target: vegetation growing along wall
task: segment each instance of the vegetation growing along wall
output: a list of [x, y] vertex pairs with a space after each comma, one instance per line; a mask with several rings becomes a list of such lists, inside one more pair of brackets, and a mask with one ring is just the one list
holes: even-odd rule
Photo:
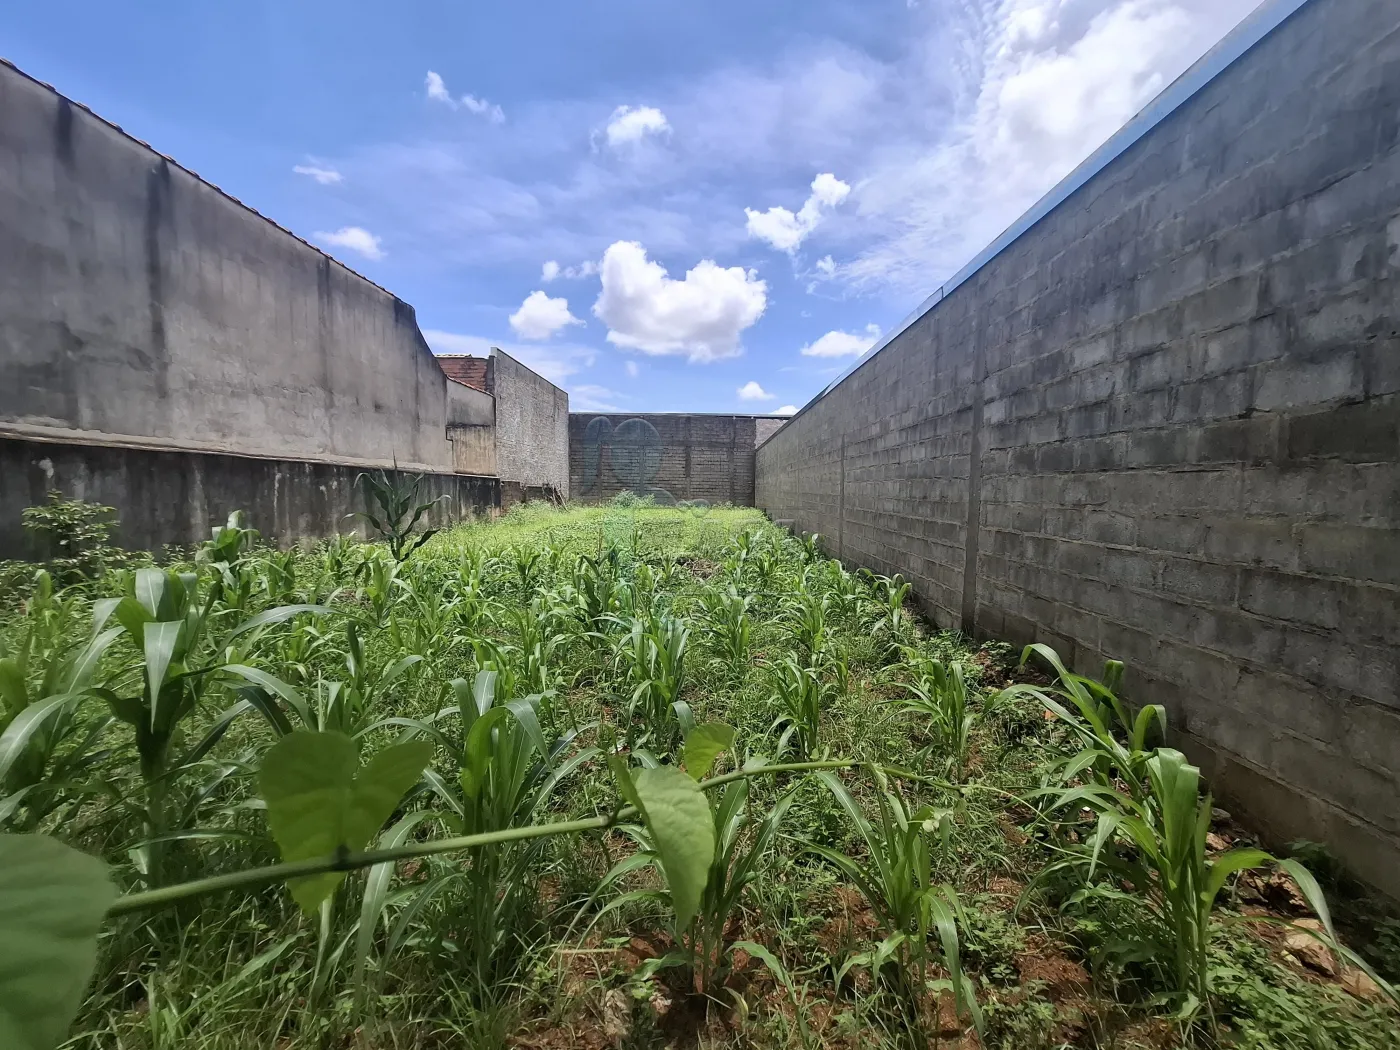
[[[920, 1046], [958, 1041], [996, 1048], [1244, 1044], [1381, 1050], [1395, 1032], [1396, 926], [1336, 882], [1321, 850], [1299, 846], [1327, 888], [1295, 857], [1275, 862], [1203, 794], [1159, 709], [1125, 710], [1115, 663], [1095, 679], [1071, 674], [1048, 649], [1015, 655], [927, 632], [907, 610], [903, 580], [853, 575], [749, 511], [519, 508], [498, 522], [415, 539], [416, 500], [388, 491], [374, 526], [389, 542], [331, 541], [312, 551], [267, 549], [242, 517], [231, 518], [185, 563], [92, 564], [64, 588], [46, 571], [7, 596], [0, 619], [0, 1027], [24, 1050], [121, 1045], [204, 1047], [430, 1044], [445, 1034], [483, 1044], [599, 1045]], [[1256, 922], [1299, 920], [1285, 937], [1239, 922], [1244, 908]]]

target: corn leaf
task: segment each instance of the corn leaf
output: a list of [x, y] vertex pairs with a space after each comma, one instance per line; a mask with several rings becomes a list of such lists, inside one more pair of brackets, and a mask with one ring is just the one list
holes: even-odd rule
[[697, 783], [673, 765], [628, 772], [632, 785], [632, 795], [641, 810], [670, 890], [678, 929], [687, 928], [694, 917], [706, 885], [715, 849], [715, 833], [709, 804]]
[[720, 722], [711, 722], [695, 726], [687, 734], [681, 759], [688, 774], [696, 781], [703, 779], [709, 772], [720, 753], [732, 747], [735, 736], [734, 728]]
[[[390, 815], [406, 791], [415, 784], [432, 757], [433, 745], [421, 739], [391, 746], [378, 753], [361, 769], [354, 741], [341, 733], [296, 731], [280, 739], [264, 757], [259, 782], [273, 836], [285, 861], [304, 860], [362, 848]], [[292, 880], [288, 886], [296, 902], [311, 915], [344, 879], [344, 873], [333, 872]]]
[[0, 968], [0, 1045], [9, 1050], [51, 1050], [65, 1038], [84, 996], [95, 965], [99, 926], [116, 893], [103, 863], [42, 835], [0, 835]]

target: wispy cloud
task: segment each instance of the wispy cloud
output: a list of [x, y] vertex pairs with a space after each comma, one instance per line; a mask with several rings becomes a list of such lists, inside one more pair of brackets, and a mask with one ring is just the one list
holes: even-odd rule
[[353, 251], [369, 259], [378, 260], [384, 256], [380, 238], [359, 226], [346, 226], [332, 232], [318, 232], [313, 235], [314, 239], [327, 246]]
[[599, 264], [591, 259], [574, 266], [562, 267], [556, 260], [546, 260], [542, 267], [541, 280], [547, 284], [561, 277], [572, 280], [584, 278], [596, 275], [599, 271]]
[[335, 169], [313, 165], [295, 165], [292, 169], [294, 173], [308, 177], [322, 185], [336, 184], [342, 181], [342, 174]]
[[425, 81], [427, 96], [430, 100], [444, 104], [453, 109], [463, 109], [476, 115], [483, 116], [491, 122], [498, 124], [505, 122], [505, 114], [500, 106], [468, 94], [464, 94], [458, 98], [454, 98], [447, 88], [444, 80], [437, 72], [429, 71], [426, 76]]
[[569, 387], [570, 399], [570, 408], [585, 411], [610, 412], [620, 412], [625, 410], [616, 403], [625, 399], [623, 395], [604, 386], [589, 384], [576, 384]]

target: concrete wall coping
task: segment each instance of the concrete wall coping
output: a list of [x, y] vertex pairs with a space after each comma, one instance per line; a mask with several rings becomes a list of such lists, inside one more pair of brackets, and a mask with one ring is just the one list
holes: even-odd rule
[[668, 416], [755, 419], [779, 419], [786, 420], [792, 417], [783, 415], [744, 413], [683, 411], [663, 412], [648, 411], [626, 412], [597, 412], [582, 410], [571, 410], [570, 415], [577, 416], [621, 418]]
[[0, 420], [0, 441], [6, 438], [64, 445], [80, 445], [153, 451], [167, 451], [224, 455], [257, 460], [304, 463], [372, 469], [381, 469], [433, 474], [450, 474], [440, 465], [303, 454], [295, 456], [275, 452], [261, 453], [232, 448], [213, 442], [202, 442], [146, 436], [126, 435], [13, 422]]
[[[106, 118], [85, 104], [69, 97], [53, 85], [30, 74], [7, 59], [0, 57], [0, 62], [23, 78], [57, 96], [105, 126], [186, 174], [201, 184], [340, 267], [348, 273], [407, 307], [414, 314], [416, 326], [416, 312], [410, 304], [318, 246], [308, 241], [167, 154], [161, 152], [144, 140], [134, 135], [113, 121]], [[436, 361], [436, 356], [419, 330], [417, 341], [421, 350]]]
[[[922, 302], [913, 312], [886, 334], [872, 348], [799, 409], [789, 420], [799, 417], [867, 363], [1045, 217], [1194, 96], [1312, 0], [1265, 0], [1248, 16], [1047, 193], [1006, 230]], [[765, 444], [785, 428], [780, 427], [761, 444]]]

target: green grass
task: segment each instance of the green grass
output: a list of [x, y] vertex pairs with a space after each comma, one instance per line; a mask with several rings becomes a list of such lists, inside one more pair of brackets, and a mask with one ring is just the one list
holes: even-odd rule
[[[652, 828], [610, 829], [409, 860], [348, 875], [320, 914], [307, 917], [280, 884], [221, 894], [110, 920], [103, 928], [98, 968], [67, 1045], [86, 1048], [428, 1048], [464, 1046], [970, 1046], [1003, 1047], [1392, 1047], [1400, 1013], [1383, 999], [1360, 1000], [1287, 960], [1266, 929], [1243, 923], [1231, 879], [1213, 910], [1192, 910], [1192, 972], [1170, 954], [1161, 895], [1119, 878], [1144, 867], [1129, 836], [1110, 827], [1092, 872], [1081, 860], [1096, 827], [1058, 792], [1101, 784], [1125, 792], [1114, 809], [1155, 820], [1144, 750], [1102, 707], [1102, 734], [1068, 710], [1048, 720], [1036, 692], [1001, 688], [1021, 675], [1008, 648], [929, 630], [901, 603], [903, 580], [862, 581], [748, 509], [532, 506], [437, 534], [401, 564], [381, 545], [341, 541], [286, 555], [226, 531], [176, 570], [195, 573], [193, 588], [167, 611], [200, 616], [200, 636], [172, 638], [172, 664], [209, 669], [193, 680], [155, 668], [174, 705], [157, 741], [109, 714], [107, 697], [140, 697], [154, 658], [125, 620], [89, 669], [90, 689], [0, 786], [1, 831], [42, 831], [105, 860], [126, 892], [277, 862], [258, 773], [280, 733], [304, 722], [354, 731], [363, 760], [408, 737], [434, 743], [429, 774], [399, 802], [376, 841], [384, 845], [615, 813], [620, 803], [610, 752], [633, 770], [678, 762], [690, 725], [723, 722], [736, 734], [717, 761], [720, 774], [757, 760], [846, 759], [856, 765], [832, 772], [756, 775], [709, 794], [721, 855], [694, 920], [679, 919]], [[140, 593], [155, 577], [111, 570], [53, 593], [24, 587], [0, 597], [0, 637], [31, 702], [83, 649], [101, 598]], [[1369, 956], [1383, 971], [1396, 954], [1384, 923]], [[1129, 940], [1150, 946], [1147, 958], [1120, 950]], [[0, 730], [20, 714], [11, 691]]]

